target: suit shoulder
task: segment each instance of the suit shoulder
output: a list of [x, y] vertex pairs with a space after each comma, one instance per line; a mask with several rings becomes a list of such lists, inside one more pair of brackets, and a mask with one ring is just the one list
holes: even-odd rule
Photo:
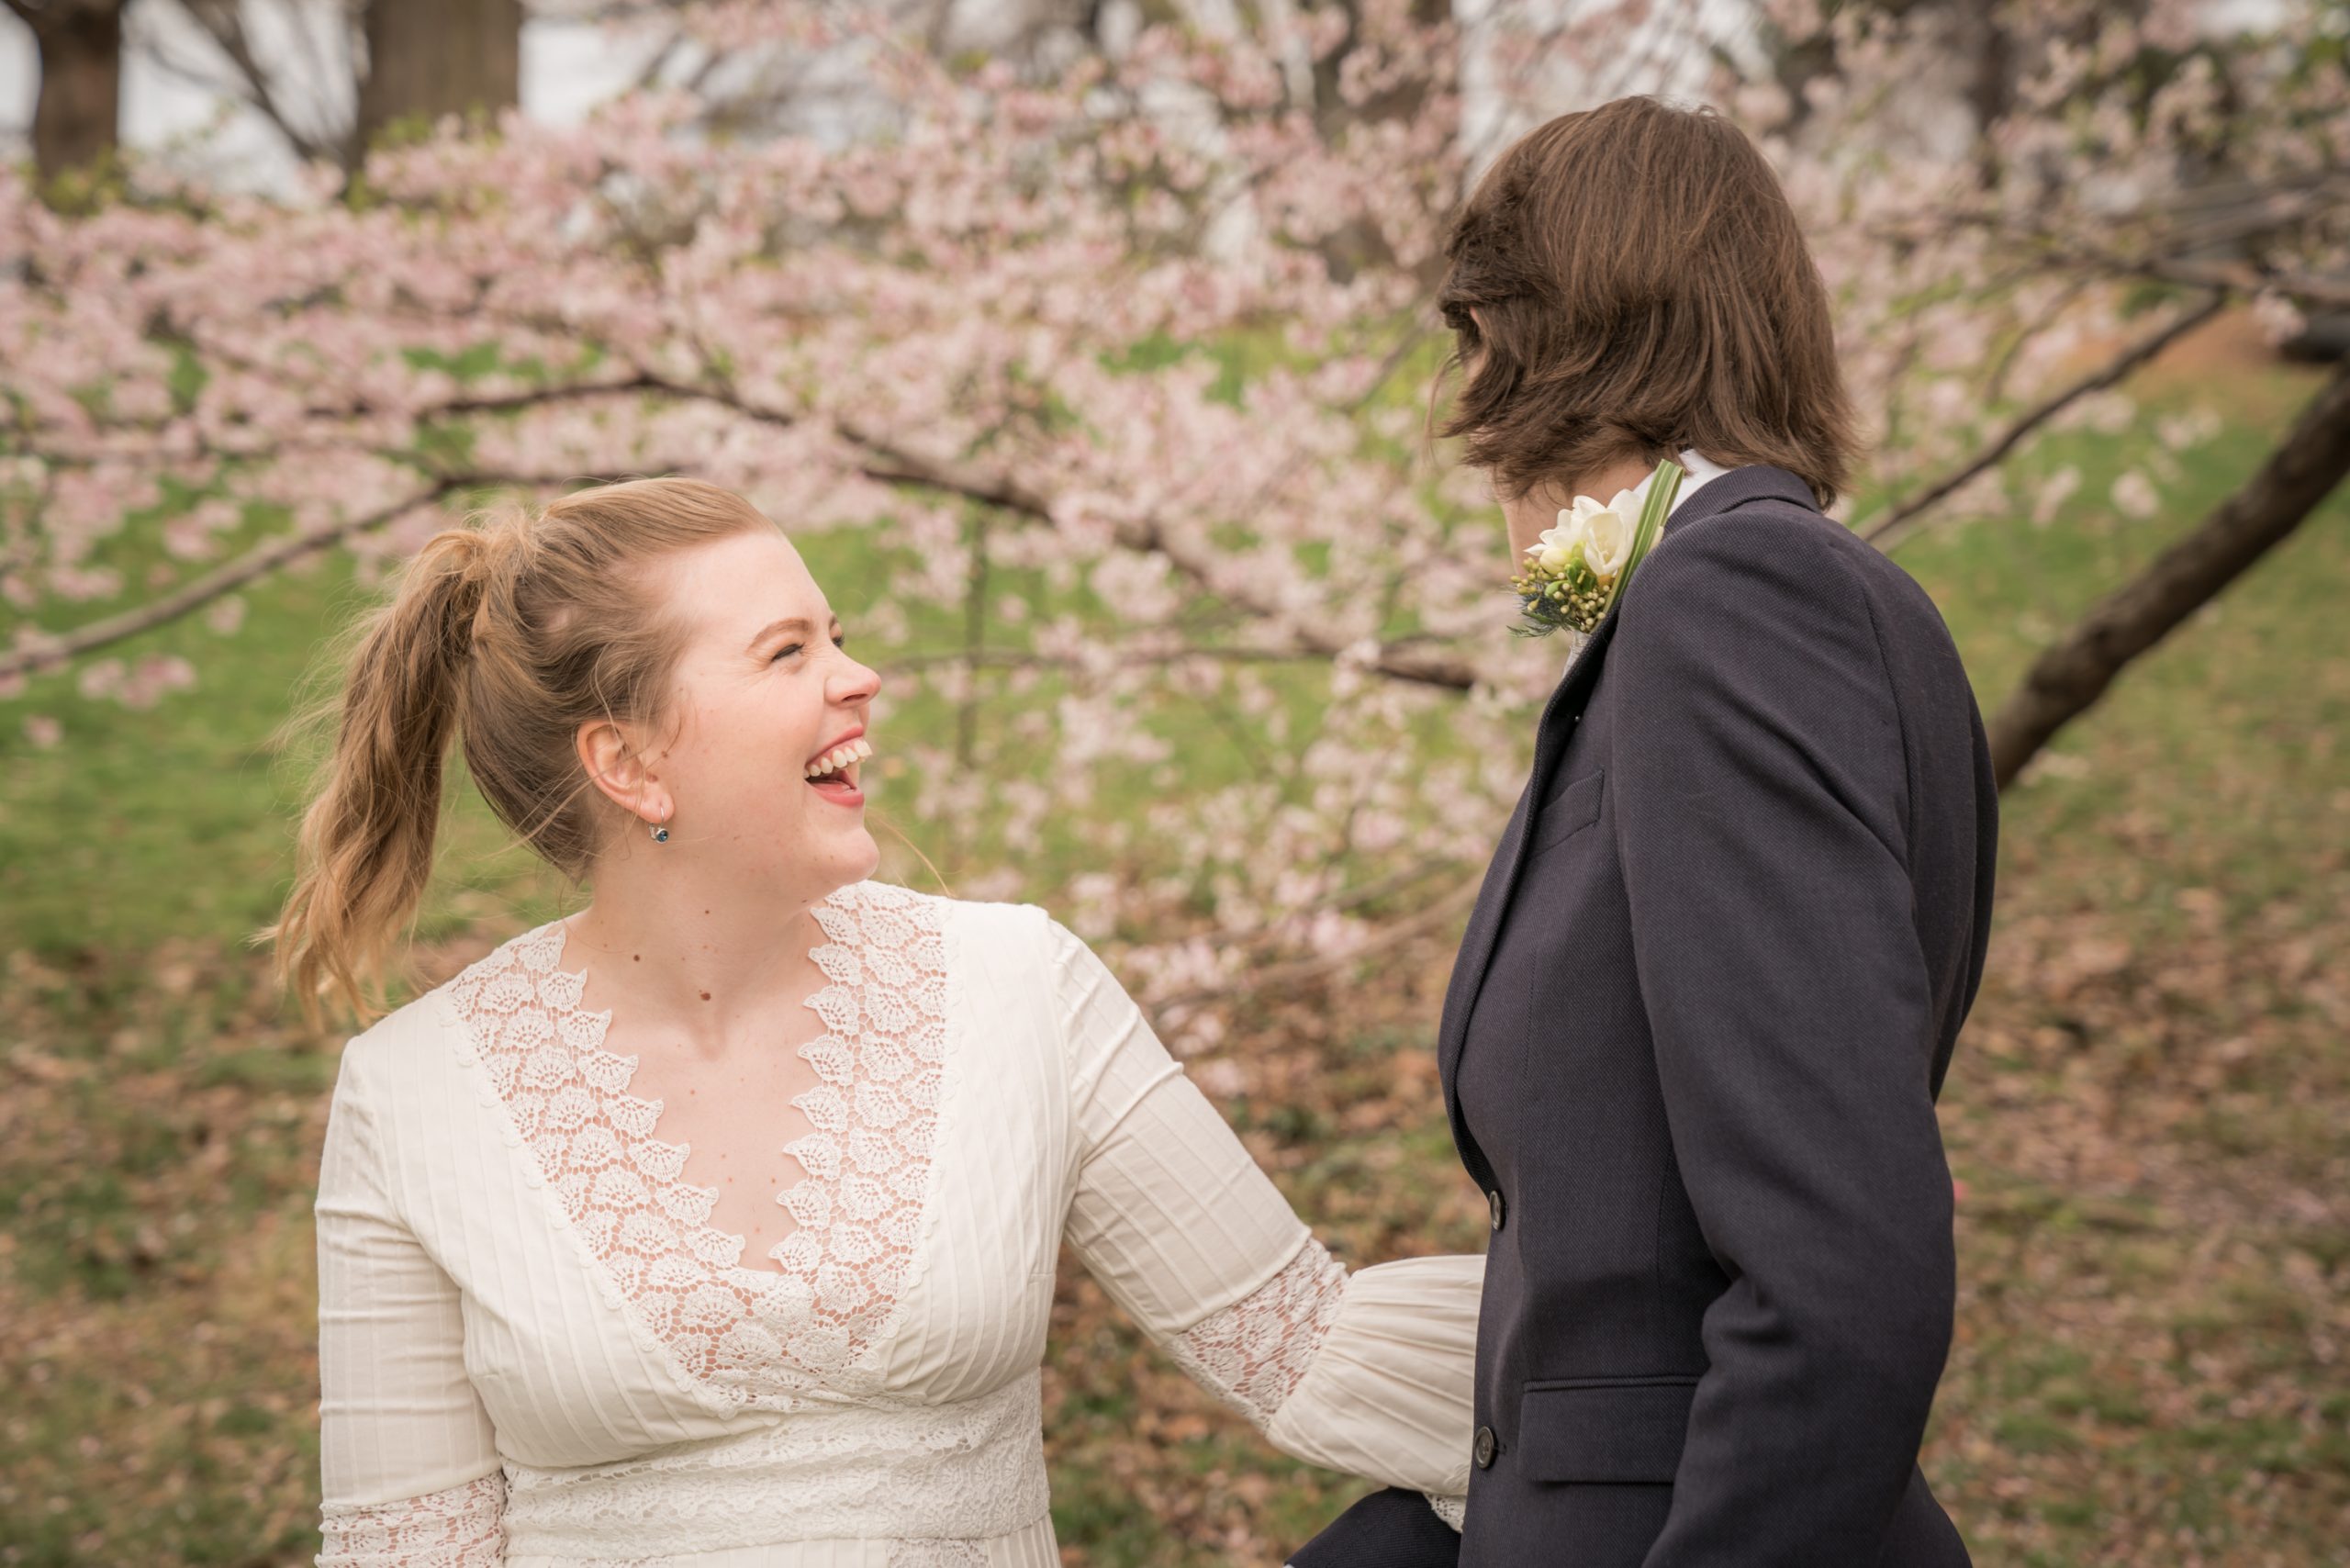
[[1624, 589], [1625, 632], [1636, 638], [1708, 634], [1727, 622], [1749, 622], [1756, 631], [1818, 621], [1866, 622], [1866, 566], [1860, 556], [1879, 554], [1841, 524], [1813, 510], [1774, 498], [1759, 500], [1667, 528]]
[[1815, 570], [1830, 562], [1856, 565], [1863, 556], [1885, 558], [1843, 524], [1812, 508], [1776, 498], [1765, 498], [1665, 528], [1647, 564], [1662, 563], [1672, 553], [1685, 570], [1729, 569], [1765, 576], [1791, 562]]
[[1841, 522], [1812, 508], [1772, 497], [1695, 520], [1676, 532], [1670, 526], [1627, 590], [1627, 600], [1644, 590], [1646, 599], [1716, 600], [1734, 595], [1739, 600], [1830, 610], [1841, 618], [1861, 620], [1889, 632], [1904, 626], [1946, 642], [1948, 630], [1931, 597], [1905, 568]]

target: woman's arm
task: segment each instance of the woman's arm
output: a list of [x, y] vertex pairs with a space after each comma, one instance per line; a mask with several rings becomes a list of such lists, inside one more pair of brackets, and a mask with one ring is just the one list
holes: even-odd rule
[[1465, 1495], [1470, 1459], [1474, 1336], [1483, 1271], [1482, 1257], [1450, 1256], [1398, 1260], [1349, 1272], [1315, 1240], [1212, 1105], [1169, 1057], [1124, 989], [1086, 946], [1056, 924], [1051, 925], [1053, 981], [1078, 1085], [1079, 1173], [1067, 1232], [1073, 1249], [1111, 1296], [1196, 1381], [1248, 1418], [1281, 1450], [1316, 1464], [1441, 1496]]
[[464, 1372], [458, 1288], [423, 1249], [388, 1200], [365, 1096], [348, 1047], [330, 1105], [315, 1208], [318, 1238], [323, 1547], [319, 1568], [476, 1568], [502, 1562], [505, 1481], [489, 1419]]

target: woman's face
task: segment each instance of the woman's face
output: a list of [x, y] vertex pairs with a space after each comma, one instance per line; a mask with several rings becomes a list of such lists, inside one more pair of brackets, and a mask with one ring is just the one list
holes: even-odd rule
[[666, 587], [694, 627], [675, 673], [666, 739], [647, 762], [635, 807], [647, 823], [667, 814], [672, 838], [652, 852], [666, 855], [683, 849], [726, 877], [816, 898], [873, 874], [878, 849], [867, 827], [859, 776], [871, 745], [865, 735], [880, 678], [844, 651], [842, 627], [796, 550], [779, 531], [759, 530], [684, 551], [664, 562]]

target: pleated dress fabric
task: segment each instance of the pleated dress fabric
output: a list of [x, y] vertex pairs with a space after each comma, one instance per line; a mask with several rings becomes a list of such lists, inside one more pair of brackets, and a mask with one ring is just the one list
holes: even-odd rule
[[635, 1060], [602, 1049], [610, 1014], [582, 1010], [586, 969], [565, 969], [563, 921], [523, 933], [347, 1043], [331, 1102], [318, 1199], [324, 1568], [573, 1568], [621, 1563], [691, 1568], [1058, 1568], [1043, 1452], [1039, 1372], [1061, 1242], [1176, 1362], [1288, 1451], [1318, 1464], [1448, 1498], [1466, 1493], [1480, 1257], [1406, 1259], [1348, 1271], [1313, 1238], [1090, 948], [1034, 906], [956, 902], [868, 880], [820, 905], [822, 1033], [803, 1048], [821, 1082], [794, 1100], [813, 1130], [789, 1147], [806, 1176], [781, 1198], [799, 1226], [762, 1261], [707, 1221], [717, 1192], [686, 1181], [685, 1148], [658, 1138], [660, 1104], [628, 1092]]

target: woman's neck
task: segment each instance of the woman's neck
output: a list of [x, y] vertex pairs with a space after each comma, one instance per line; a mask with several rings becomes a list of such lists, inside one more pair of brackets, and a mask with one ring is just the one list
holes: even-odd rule
[[798, 1018], [800, 1006], [823, 981], [809, 953], [826, 938], [811, 910], [821, 898], [794, 901], [769, 889], [718, 888], [678, 877], [654, 875], [640, 850], [631, 866], [600, 868], [590, 905], [566, 921], [565, 968], [592, 967], [600, 1006], [621, 1002], [635, 1027], [655, 1029], [711, 1058], [723, 1056], [735, 1043], [771, 1036], [778, 1017]]

